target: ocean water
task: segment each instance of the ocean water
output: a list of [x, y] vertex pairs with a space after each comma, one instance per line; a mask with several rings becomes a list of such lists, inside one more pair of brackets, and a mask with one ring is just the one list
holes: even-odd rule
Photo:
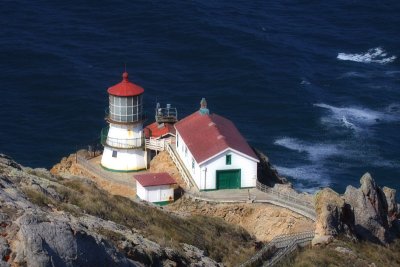
[[8, 154], [24, 165], [36, 167], [50, 167], [66, 155], [97, 140], [101, 129], [105, 124], [103, 118], [108, 99], [106, 88], [120, 81], [125, 62], [131, 79], [145, 88], [145, 110], [152, 115], [156, 102], [169, 103], [177, 107], [181, 118], [197, 110], [201, 97], [206, 97], [210, 110], [233, 120], [252, 145], [264, 151], [282, 174], [288, 176], [299, 190], [313, 191], [326, 185], [342, 193], [348, 184], [358, 186], [360, 176], [368, 170], [378, 183], [400, 189], [400, 1], [21, 1], [0, 1], [0, 87], [1, 93], [0, 152]]

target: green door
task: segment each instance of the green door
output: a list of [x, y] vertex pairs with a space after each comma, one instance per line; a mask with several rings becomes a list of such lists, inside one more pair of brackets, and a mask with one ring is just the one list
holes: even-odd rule
[[220, 170], [216, 171], [216, 177], [217, 189], [233, 189], [240, 188], [241, 182], [241, 170], [239, 169], [237, 170]]

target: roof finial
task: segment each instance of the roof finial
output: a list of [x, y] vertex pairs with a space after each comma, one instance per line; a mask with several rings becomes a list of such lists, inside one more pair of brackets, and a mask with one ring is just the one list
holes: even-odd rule
[[123, 77], [123, 81], [128, 81], [128, 74], [126, 70], [126, 63], [124, 63], [124, 72], [122, 76]]
[[207, 103], [205, 98], [203, 97], [201, 100], [200, 105], [200, 109], [199, 111], [201, 115], [208, 115], [209, 113], [209, 109], [207, 107]]

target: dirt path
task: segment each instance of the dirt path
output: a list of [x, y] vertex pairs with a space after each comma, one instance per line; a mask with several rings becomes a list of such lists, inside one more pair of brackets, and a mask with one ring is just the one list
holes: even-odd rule
[[177, 213], [182, 216], [195, 215], [201, 215], [217, 217], [224, 219], [226, 222], [240, 226], [244, 228], [250, 233], [254, 235], [259, 241], [269, 241], [274, 237], [278, 235], [295, 233], [313, 230], [315, 226], [313, 221], [286, 209], [267, 204], [214, 204], [182, 198], [174, 203], [165, 207], [166, 209]]

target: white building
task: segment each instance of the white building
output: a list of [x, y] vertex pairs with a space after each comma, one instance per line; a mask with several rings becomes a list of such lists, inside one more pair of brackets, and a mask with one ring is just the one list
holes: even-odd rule
[[136, 180], [136, 185], [137, 195], [140, 199], [160, 205], [164, 205], [170, 203], [174, 201], [174, 188], [176, 184], [175, 180], [167, 173], [147, 173], [143, 174], [138, 174], [133, 176]]
[[214, 114], [209, 114], [204, 97], [201, 102], [201, 109], [192, 114], [175, 124], [176, 132], [176, 149], [179, 156], [194, 180], [199, 190], [211, 190], [255, 187], [257, 179], [257, 165], [259, 160], [255, 153], [235, 126], [231, 121], [221, 116]]
[[143, 114], [142, 95], [144, 92], [143, 88], [128, 81], [128, 73], [124, 72], [122, 76], [123, 80], [119, 83], [113, 86], [108, 89], [109, 97], [109, 113], [106, 119], [110, 126], [102, 130], [101, 137], [101, 142], [104, 146], [104, 150], [101, 161], [101, 165], [107, 170], [125, 172], [136, 171], [146, 169], [147, 165], [147, 154], [144, 148], [145, 144], [143, 129], [143, 122], [144, 118]]

